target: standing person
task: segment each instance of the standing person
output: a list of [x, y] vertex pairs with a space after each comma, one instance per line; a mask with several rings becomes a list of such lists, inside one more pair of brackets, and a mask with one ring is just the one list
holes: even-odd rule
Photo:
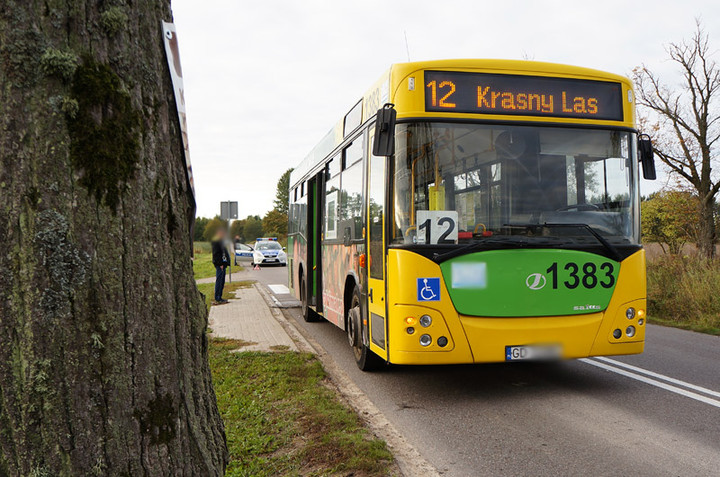
[[236, 252], [240, 249], [241, 240], [239, 235], [236, 235], [234, 239], [234, 245], [233, 247], [234, 251], [233, 256], [234, 254], [234, 262], [235, 266], [238, 266], [237, 256]]
[[224, 300], [222, 297], [227, 267], [230, 265], [230, 262], [225, 242], [226, 236], [226, 231], [224, 227], [220, 227], [218, 230], [211, 243], [212, 249], [212, 262], [216, 269], [215, 293], [213, 305], [219, 305], [228, 303], [228, 300]]

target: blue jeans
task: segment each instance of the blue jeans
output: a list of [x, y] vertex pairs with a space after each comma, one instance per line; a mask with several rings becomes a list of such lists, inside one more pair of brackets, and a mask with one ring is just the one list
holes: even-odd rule
[[225, 282], [226, 271], [227, 267], [220, 268], [220, 266], [216, 266], [216, 270], [215, 293], [215, 301], [218, 302], [222, 300], [222, 295]]

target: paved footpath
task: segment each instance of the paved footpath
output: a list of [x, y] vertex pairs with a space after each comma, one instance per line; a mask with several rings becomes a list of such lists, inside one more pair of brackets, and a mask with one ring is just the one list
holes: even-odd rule
[[213, 336], [242, 340], [250, 344], [243, 346], [242, 351], [310, 351], [310, 347], [300, 335], [291, 328], [280, 311], [275, 307], [270, 307], [272, 302], [267, 294], [258, 283], [251, 286], [239, 289], [235, 292], [236, 298], [230, 300], [228, 304], [212, 306], [210, 310], [209, 323]]

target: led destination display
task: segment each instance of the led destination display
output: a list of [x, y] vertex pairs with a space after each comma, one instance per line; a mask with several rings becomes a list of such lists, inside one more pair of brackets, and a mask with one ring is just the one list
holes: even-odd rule
[[425, 110], [432, 112], [452, 112], [509, 115], [524, 115], [622, 121], [623, 117], [621, 83], [611, 82], [547, 77], [440, 71], [426, 71], [424, 80], [425, 86]]

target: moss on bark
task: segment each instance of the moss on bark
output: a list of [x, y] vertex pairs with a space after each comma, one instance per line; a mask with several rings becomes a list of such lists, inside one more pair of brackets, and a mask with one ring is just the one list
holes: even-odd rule
[[90, 55], [84, 55], [82, 62], [75, 71], [71, 89], [71, 99], [77, 103], [77, 110], [66, 116], [70, 141], [70, 157], [75, 168], [82, 172], [80, 183], [88, 189], [97, 199], [112, 209], [116, 209], [125, 185], [135, 175], [139, 158], [138, 150], [139, 146], [138, 132], [140, 123], [140, 115], [133, 107], [130, 95], [124, 88], [121, 79], [108, 65], [97, 62]]
[[[193, 279], [188, 214], [194, 204], [185, 175], [180, 134], [162, 40], [161, 19], [171, 19], [168, 0], [135, 1], [131, 10], [122, 2], [128, 22], [112, 36], [102, 29], [102, 9], [117, 3], [89, 0], [4, 0], [0, 13], [0, 255], [0, 475], [132, 475], [222, 475], [228, 457], [207, 361], [207, 313]], [[66, 74], [73, 58], [79, 58], [68, 80]], [[47, 51], [66, 54], [42, 57]]]

